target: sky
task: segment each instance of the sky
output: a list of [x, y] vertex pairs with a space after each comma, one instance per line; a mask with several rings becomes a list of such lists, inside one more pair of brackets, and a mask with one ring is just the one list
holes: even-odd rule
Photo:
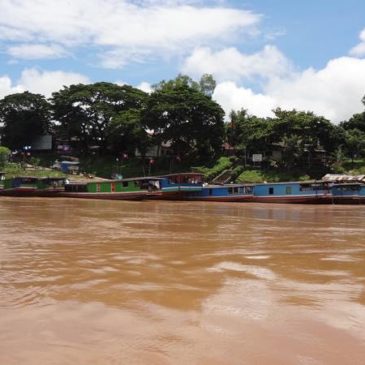
[[0, 0], [0, 98], [10, 94], [27, 90], [50, 97], [53, 92], [71, 84], [104, 81], [132, 85], [150, 93], [153, 84], [176, 77], [180, 72], [197, 80], [205, 73], [212, 73], [218, 84], [212, 97], [227, 111], [245, 109], [251, 114], [263, 117], [272, 116], [272, 110], [278, 108], [312, 111], [337, 123], [365, 110], [361, 100], [365, 93], [365, 0], [62, 0]]

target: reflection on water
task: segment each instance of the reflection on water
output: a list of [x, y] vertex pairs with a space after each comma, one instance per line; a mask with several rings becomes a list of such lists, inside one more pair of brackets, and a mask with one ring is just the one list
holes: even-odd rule
[[0, 206], [0, 364], [279, 364], [363, 364], [365, 356], [365, 208], [357, 206], [316, 206], [167, 202], [115, 202], [1, 198]]

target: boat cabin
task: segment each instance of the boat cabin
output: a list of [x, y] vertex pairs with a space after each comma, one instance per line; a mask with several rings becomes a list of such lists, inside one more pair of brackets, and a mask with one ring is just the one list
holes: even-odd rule
[[8, 189], [27, 188], [31, 188], [36, 189], [39, 178], [37, 177], [16, 177], [12, 178], [6, 179], [4, 181], [4, 189]]
[[324, 203], [329, 202], [331, 197], [329, 184], [321, 181], [312, 181], [308, 182], [290, 182], [268, 183], [255, 184], [253, 193], [255, 201], [267, 202], [290, 203]]
[[65, 185], [65, 178], [61, 177], [47, 177], [45, 178], [39, 178], [37, 182], [36, 183], [37, 189], [41, 190], [46, 189], [63, 189]]
[[179, 173], [175, 174], [171, 174], [159, 177], [161, 178], [160, 184], [162, 191], [167, 192], [167, 191], [171, 192], [178, 191], [180, 192], [185, 191], [200, 191], [202, 190], [204, 174], [198, 173]]
[[233, 184], [226, 184], [224, 185], [203, 185], [202, 190], [200, 191], [193, 191], [186, 194], [187, 200], [200, 200], [223, 201], [249, 201], [252, 196], [253, 190], [253, 185]]
[[160, 178], [142, 177], [144, 178], [134, 178], [118, 180], [106, 180], [87, 182], [73, 182], [65, 185], [65, 192], [74, 192], [97, 193], [116, 193], [141, 191], [152, 191], [160, 189]]

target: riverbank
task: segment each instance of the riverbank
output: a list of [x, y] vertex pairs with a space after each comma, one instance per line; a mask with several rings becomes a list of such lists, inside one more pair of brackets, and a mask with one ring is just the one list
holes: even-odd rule
[[[161, 158], [156, 160], [135, 158], [127, 159], [122, 161], [98, 157], [100, 158], [80, 158], [80, 174], [74, 174], [70, 175], [73, 180], [97, 177], [108, 179], [116, 176], [126, 178], [142, 176], [156, 176], [185, 171], [191, 171], [203, 173], [207, 181], [211, 181], [227, 171], [230, 172], [229, 176], [229, 182], [246, 183], [276, 182], [291, 181], [302, 181], [314, 179], [319, 179], [327, 173], [338, 173], [350, 175], [360, 175], [365, 174], [365, 159], [349, 160], [345, 160], [333, 168], [329, 168], [293, 169], [290, 170], [271, 166], [261, 165], [254, 166], [248, 165], [245, 166], [241, 161], [234, 157], [221, 157], [211, 164], [207, 166], [193, 166], [183, 162], [171, 161], [167, 158]], [[46, 167], [52, 165], [53, 160], [48, 156], [42, 156], [37, 159], [37, 164], [17, 163], [8, 163], [2, 170], [7, 178], [18, 176], [53, 177], [67, 177], [68, 175], [60, 171]]]

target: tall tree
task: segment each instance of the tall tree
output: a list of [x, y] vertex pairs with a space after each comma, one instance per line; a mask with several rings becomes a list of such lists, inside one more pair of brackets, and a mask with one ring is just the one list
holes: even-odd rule
[[[135, 136], [137, 128], [143, 134], [142, 126], [138, 114], [143, 107], [147, 94], [140, 90], [127, 85], [120, 86], [115, 84], [103, 82], [87, 85], [79, 84], [66, 87], [61, 90], [53, 94], [51, 101], [53, 109], [54, 119], [59, 122], [59, 133], [69, 139], [78, 140], [78, 146], [81, 151], [87, 152], [90, 146], [98, 146], [103, 153], [110, 149], [115, 153], [132, 148], [128, 139], [128, 134], [131, 130]], [[135, 114], [133, 118], [125, 114], [131, 111]]]
[[[289, 111], [285, 111], [277, 108], [274, 112], [275, 116], [273, 120], [274, 125], [275, 141], [283, 144], [283, 161], [288, 167], [292, 167], [293, 163], [301, 167], [305, 163], [311, 166], [313, 157], [322, 149], [328, 156], [336, 150], [343, 140], [343, 136], [342, 129], [334, 125], [324, 117], [318, 116], [311, 112], [305, 112], [293, 110]], [[295, 160], [292, 156], [296, 156]]]
[[44, 134], [48, 132], [50, 127], [50, 106], [45, 97], [39, 94], [35, 94], [28, 92], [9, 95], [0, 100], [0, 124], [3, 124], [2, 133], [2, 144], [7, 146], [12, 149], [20, 149], [27, 145], [30, 145], [36, 136]]
[[179, 75], [175, 80], [165, 81], [155, 86], [155, 90], [149, 97], [143, 119], [146, 126], [154, 132], [155, 139], [157, 143], [166, 142], [171, 142], [174, 153], [182, 157], [204, 161], [216, 156], [222, 147], [224, 132], [224, 124], [223, 119], [224, 113], [221, 107], [209, 97], [205, 95], [199, 90], [199, 86], [186, 76]]
[[236, 150], [239, 157], [244, 157], [245, 162], [249, 156], [255, 153], [268, 154], [272, 151], [272, 144], [274, 141], [273, 124], [271, 119], [259, 118], [253, 115], [249, 115], [245, 109], [238, 111], [232, 111], [230, 115], [231, 120], [227, 126], [227, 137], [228, 141]]

